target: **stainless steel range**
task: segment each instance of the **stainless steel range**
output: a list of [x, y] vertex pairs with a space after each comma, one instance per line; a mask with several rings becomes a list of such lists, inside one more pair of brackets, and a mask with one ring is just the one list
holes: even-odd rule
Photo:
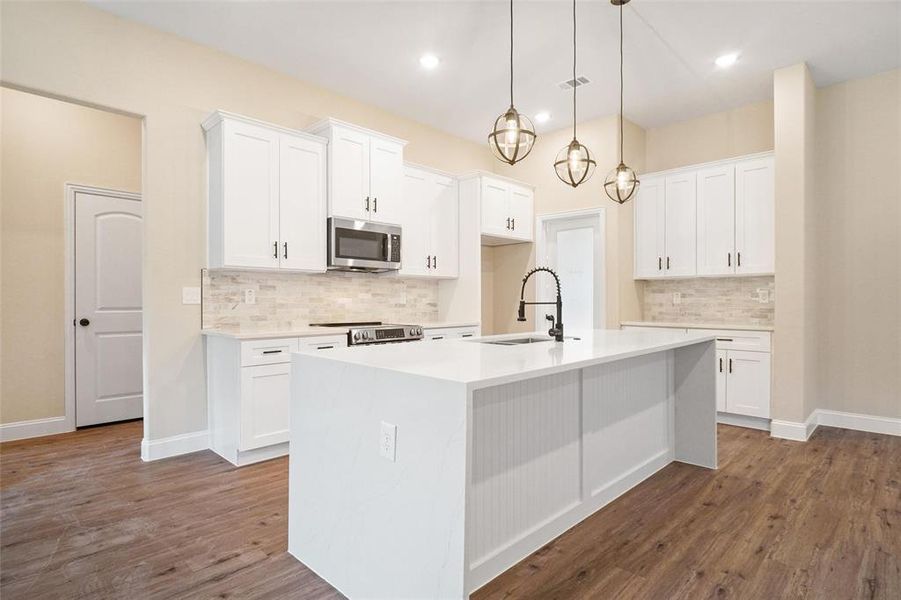
[[347, 346], [354, 346], [414, 341], [421, 340], [423, 336], [422, 326], [414, 325], [386, 324], [381, 322], [374, 321], [372, 322], [323, 323], [311, 323], [309, 326], [343, 328], [348, 330]]

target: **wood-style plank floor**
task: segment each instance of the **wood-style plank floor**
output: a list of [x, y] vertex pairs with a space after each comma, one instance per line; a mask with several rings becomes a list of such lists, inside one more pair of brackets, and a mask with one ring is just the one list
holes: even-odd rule
[[[901, 438], [821, 427], [807, 444], [770, 439], [765, 432], [719, 426], [720, 469], [715, 472], [675, 463], [521, 562], [473, 595], [474, 599], [519, 598], [632, 598], [655, 599], [684, 598], [872, 598], [901, 599]], [[341, 595], [287, 554], [287, 459], [236, 469], [209, 451], [147, 464], [139, 458], [140, 422], [91, 429], [64, 435], [0, 445], [0, 594], [3, 600], [53, 598], [337, 598]]]

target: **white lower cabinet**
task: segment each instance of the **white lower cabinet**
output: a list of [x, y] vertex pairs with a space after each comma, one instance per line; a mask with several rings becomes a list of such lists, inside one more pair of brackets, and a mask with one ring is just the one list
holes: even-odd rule
[[[624, 325], [621, 329], [628, 330], [652, 331], [661, 329], [707, 333], [716, 336], [716, 408], [718, 413], [758, 419], [770, 419], [771, 382], [771, 333], [766, 331], [744, 330], [730, 330]], [[732, 424], [750, 424], [751, 419], [740, 422], [728, 420]], [[750, 426], [759, 427], [763, 423], [757, 422]]]
[[343, 335], [313, 337], [246, 340], [217, 336], [207, 336], [207, 378], [210, 444], [212, 450], [236, 466], [241, 466], [284, 455], [288, 453], [291, 370], [291, 353], [298, 351], [317, 351], [346, 346], [346, 339]]

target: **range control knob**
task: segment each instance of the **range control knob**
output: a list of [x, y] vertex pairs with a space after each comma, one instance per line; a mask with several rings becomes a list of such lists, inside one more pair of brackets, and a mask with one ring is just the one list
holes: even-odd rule
[[362, 336], [364, 340], [369, 339], [369, 332], [367, 331], [363, 331], [362, 334]]
[[354, 341], [359, 341], [361, 338], [361, 333], [358, 331], [354, 333], [353, 337]]
[[415, 329], [415, 335], [422, 335], [422, 329], [418, 327], [416, 328]]

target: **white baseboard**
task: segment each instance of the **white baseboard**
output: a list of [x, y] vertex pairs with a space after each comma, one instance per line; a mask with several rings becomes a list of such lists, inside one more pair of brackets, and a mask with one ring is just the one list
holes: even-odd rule
[[901, 418], [883, 417], [822, 409], [817, 409], [818, 425], [849, 429], [873, 433], [901, 436]]
[[807, 441], [819, 425], [873, 433], [901, 436], [901, 418], [885, 417], [836, 411], [824, 409], [816, 409], [805, 422], [798, 422], [771, 420], [771, 437], [800, 441]]
[[142, 439], [141, 446], [141, 457], [144, 462], [152, 461], [209, 449], [209, 434], [207, 430], [167, 437], [157, 440]]
[[731, 413], [717, 412], [717, 423], [755, 429], [765, 431], [770, 431], [771, 427], [769, 419], [757, 417], [741, 415]]
[[75, 430], [67, 421], [65, 416], [47, 418], [9, 423], [0, 425], [0, 442], [11, 441], [57, 434], [73, 431]]

